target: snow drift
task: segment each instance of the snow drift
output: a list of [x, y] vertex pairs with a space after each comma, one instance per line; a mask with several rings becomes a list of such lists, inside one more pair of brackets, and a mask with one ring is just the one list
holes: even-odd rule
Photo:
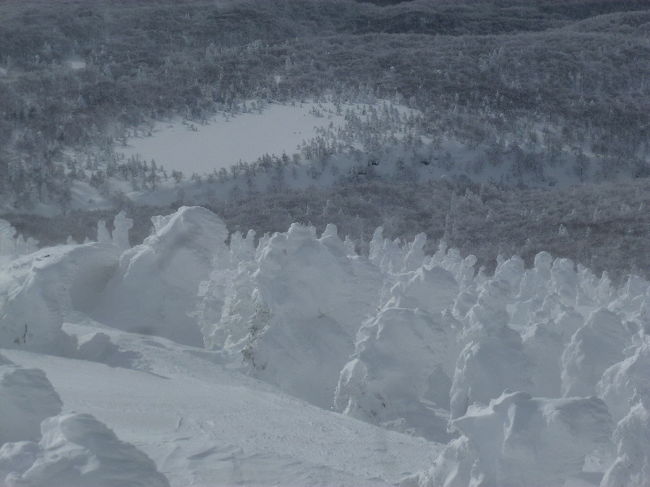
[[648, 448], [650, 441], [650, 402], [648, 398], [648, 389], [640, 395], [628, 413], [619, 423], [614, 433], [614, 440], [617, 444], [617, 458], [604, 476], [601, 486], [606, 487], [626, 486], [631, 487], [642, 487], [647, 485], [650, 478], [650, 452]]
[[[458, 285], [450, 272], [437, 266], [419, 268], [410, 279], [397, 283], [392, 289], [387, 303], [375, 316], [362, 325], [359, 331], [352, 360], [346, 364], [341, 372], [334, 400], [337, 410], [366, 421], [405, 431], [411, 431], [439, 441], [448, 439], [445, 415], [439, 416], [440, 412], [449, 409], [449, 397], [450, 377], [453, 373], [455, 337], [459, 323], [450, 314], [441, 312], [453, 302], [447, 295], [454, 292]], [[433, 291], [437, 299], [426, 300], [427, 291]]]
[[10, 442], [39, 439], [40, 434], [39, 425], [41, 421], [60, 412], [62, 405], [60, 398], [48, 380], [44, 372], [38, 369], [28, 369], [19, 367], [0, 355], [0, 445]]
[[191, 345], [202, 345], [203, 339], [196, 321], [191, 315], [195, 307], [198, 283], [207, 278], [213, 263], [213, 259], [220, 247], [225, 249], [225, 241], [228, 235], [225, 226], [219, 218], [208, 210], [198, 207], [182, 207], [176, 213], [163, 217], [153, 217], [154, 233], [141, 244], [125, 251], [119, 259], [119, 268], [109, 282], [93, 315], [100, 321], [121, 329], [146, 334], [153, 334]]
[[464, 436], [451, 442], [437, 460], [435, 466], [419, 480], [419, 485], [453, 487], [476, 485], [512, 487], [526, 485], [540, 486], [545, 485], [558, 486], [577, 481], [581, 474], [587, 454], [600, 447], [607, 446], [611, 433], [612, 422], [605, 404], [598, 398], [545, 399], [532, 397], [527, 393], [518, 392], [501, 395], [487, 406], [471, 406], [466, 415], [452, 421], [451, 425], [461, 431]]
[[74, 347], [74, 343], [61, 330], [62, 322], [77, 312], [89, 312], [99, 298], [116, 265], [119, 252], [112, 244], [91, 243], [83, 245], [71, 245], [42, 249], [15, 259], [0, 272], [0, 345], [5, 348], [23, 348], [38, 352], [68, 354]]
[[42, 438], [39, 442], [22, 442], [5, 444], [0, 450], [0, 478], [4, 478], [4, 484], [11, 487], [170, 487], [167, 479], [157, 471], [155, 464], [144, 454], [131, 445], [120, 441], [111, 430], [90, 415], [73, 413], [52, 417], [43, 421], [41, 425]]
[[0, 485], [10, 487], [26, 486], [35, 487], [115, 487], [119, 486], [168, 487], [167, 479], [158, 472], [153, 462], [141, 452], [131, 445], [120, 441], [111, 430], [88, 414], [60, 414], [63, 406], [61, 399], [42, 370], [20, 367], [0, 355], [0, 462]]
[[[233, 283], [219, 296], [214, 282], [209, 286], [214, 290], [206, 297], [214, 310], [215, 302], [224, 304], [214, 323], [202, 316], [206, 343], [213, 348], [222, 348], [234, 357], [242, 357], [252, 374], [279, 386], [284, 390], [323, 407], [330, 407], [340, 371], [353, 350], [353, 338], [360, 324], [375, 304], [378, 293], [379, 273], [345, 246], [333, 225], [328, 226], [319, 238], [311, 227], [294, 224], [286, 233], [261, 239], [256, 251], [247, 253], [250, 259], [239, 262], [229, 279]], [[223, 274], [217, 272], [211, 280], [223, 279]]]

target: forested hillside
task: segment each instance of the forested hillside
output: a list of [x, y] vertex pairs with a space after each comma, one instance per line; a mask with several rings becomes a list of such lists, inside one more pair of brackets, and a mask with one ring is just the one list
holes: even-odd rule
[[649, 487], [650, 471], [650, 0], [0, 0], [0, 487], [206, 487], [210, 486], [383, 487]]
[[[65, 0], [60, 2], [6, 1], [0, 7], [0, 201], [6, 217], [17, 222], [20, 214], [56, 214], [86, 210], [84, 201], [101, 199], [104, 210], [156, 202], [145, 195], [168, 187], [164, 204], [189, 202], [215, 205], [290, 189], [291, 183], [266, 184], [277, 171], [307, 171], [298, 192], [311, 185], [337, 194], [339, 184], [358, 184], [361, 199], [367, 184], [380, 177], [406, 186], [441, 176], [489, 184], [509, 192], [508, 198], [528, 198], [518, 189], [644, 178], [650, 174], [648, 138], [650, 123], [650, 62], [650, 8], [646, 1], [556, 0], [366, 2], [301, 0], [204, 2], [199, 0], [142, 2]], [[296, 157], [243, 161], [226, 172], [192, 176], [146, 160], [121, 157], [115, 149], [134, 134], [146, 134], [156, 121], [178, 117], [196, 124], [206, 123], [214, 113], [239, 113], [243, 102], [284, 103], [325, 98], [341, 104], [388, 100], [416, 111], [411, 118], [347, 119], [346, 133], [331, 131], [316, 141], [310, 141]], [[398, 140], [376, 137], [389, 125], [410, 134]], [[352, 210], [342, 209], [342, 220], [360, 217]], [[549, 205], [559, 197], [551, 191], [545, 199]], [[401, 218], [386, 209], [382, 218]], [[597, 194], [599, 186], [589, 187], [586, 193]], [[309, 222], [309, 213], [294, 217]]]

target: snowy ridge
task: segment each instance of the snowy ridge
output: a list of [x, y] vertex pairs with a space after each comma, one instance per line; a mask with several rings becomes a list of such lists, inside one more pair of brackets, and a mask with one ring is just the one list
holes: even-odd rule
[[[425, 447], [428, 458], [414, 472], [412, 459], [399, 456], [401, 474], [363, 471], [332, 453], [332, 440], [323, 454], [292, 449], [283, 456], [267, 451], [239, 456], [256, 467], [250, 476], [226, 476], [223, 470], [208, 467], [212, 457], [231, 447], [218, 444], [214, 431], [229, 429], [224, 419], [208, 419], [197, 405], [193, 422], [180, 421], [176, 427], [205, 442], [205, 450], [190, 452], [178, 435], [142, 441], [142, 447], [176, 486], [227, 478], [237, 484], [274, 482], [261, 476], [261, 462], [301, 457], [293, 473], [308, 485], [321, 485], [333, 479], [341, 485], [373, 480], [373, 485], [405, 478], [405, 485], [433, 486], [492, 485], [645, 485], [650, 467], [646, 445], [648, 436], [650, 283], [632, 276], [621, 288], [570, 261], [539, 253], [531, 269], [518, 257], [500, 258], [493, 275], [476, 268], [476, 259], [441, 244], [434, 255], [424, 253], [425, 235], [419, 235], [411, 242], [389, 241], [376, 231], [367, 256], [358, 255], [349, 241], [341, 238], [332, 224], [319, 236], [312, 227], [294, 224], [286, 232], [263, 236], [256, 242], [254, 233], [230, 235], [219, 217], [200, 207], [183, 207], [170, 216], [154, 218], [154, 233], [139, 246], [125, 250], [129, 220], [121, 214], [112, 235], [99, 225], [99, 243], [62, 246], [24, 256], [3, 267], [0, 293], [1, 345], [12, 360], [55, 370], [55, 391], [62, 390], [64, 402], [87, 404], [91, 412], [123, 436], [125, 420], [93, 401], [79, 401], [75, 388], [65, 384], [69, 359], [99, 362], [148, 374], [145, 379], [119, 372], [153, 399], [163, 387], [148, 381], [172, 380], [186, 397], [209, 390], [211, 407], [235, 407], [241, 392], [228, 399], [216, 391], [244, 391], [257, 414], [271, 396], [284, 404], [288, 395], [306, 401], [286, 406], [298, 416], [312, 419], [320, 407], [322, 420], [350, 428], [360, 420], [371, 425], [352, 427], [367, 439], [376, 431], [391, 430], [390, 450], [401, 441], [406, 450]], [[151, 424], [165, 432], [170, 418], [162, 410], [149, 412]], [[120, 398], [122, 407], [138, 416], [141, 407]], [[24, 351], [61, 355], [57, 362]], [[187, 413], [175, 401], [173, 408], [183, 418]], [[328, 478], [319, 477], [317, 464], [326, 469]], [[28, 322], [29, 334], [21, 334], [20, 323]], [[287, 425], [269, 413], [268, 422]], [[92, 373], [108, 373], [98, 363]], [[285, 433], [274, 429], [278, 441]], [[38, 446], [47, 453], [51, 444]]]

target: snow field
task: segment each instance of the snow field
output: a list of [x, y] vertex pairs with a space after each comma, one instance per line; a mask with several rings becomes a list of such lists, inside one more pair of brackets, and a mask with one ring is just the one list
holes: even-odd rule
[[127, 158], [136, 157], [146, 161], [154, 160], [168, 170], [179, 170], [189, 175], [193, 173], [206, 174], [222, 168], [228, 169], [239, 162], [253, 162], [265, 154], [280, 156], [284, 153], [291, 155], [298, 152], [300, 144], [316, 137], [319, 130], [330, 125], [337, 127], [345, 123], [342, 113], [337, 115], [332, 104], [327, 102], [324, 106], [315, 102], [298, 103], [290, 105], [273, 103], [257, 109], [254, 101], [250, 107], [243, 105], [241, 114], [222, 114], [202, 125], [181, 121], [157, 124], [148, 136], [127, 139], [126, 146], [117, 147], [117, 152]]

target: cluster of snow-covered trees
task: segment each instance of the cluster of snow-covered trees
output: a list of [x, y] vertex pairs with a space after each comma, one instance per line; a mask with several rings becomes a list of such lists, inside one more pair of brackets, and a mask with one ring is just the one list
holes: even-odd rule
[[[586, 268], [541, 252], [529, 270], [518, 256], [500, 261], [494, 273], [486, 274], [475, 268], [476, 259], [442, 247], [433, 255], [425, 255], [423, 234], [406, 244], [383, 239], [380, 230], [374, 235], [368, 259], [358, 256], [330, 225], [319, 237], [311, 227], [293, 225], [288, 232], [261, 239], [256, 249], [250, 236], [233, 235], [229, 250], [225, 246], [209, 281], [204, 284], [200, 318], [206, 345], [242, 359], [250, 373], [325, 408], [333, 403], [337, 410], [380, 425], [444, 441], [454, 438], [430, 472], [417, 480], [423, 485], [519, 485], [526, 479], [548, 486], [577, 481], [594, 461], [604, 476], [602, 485], [643, 485], [649, 459], [640, 446], [649, 433], [647, 420], [648, 380], [641, 371], [648, 366], [648, 311], [650, 304], [650, 284], [632, 275], [621, 288], [614, 287], [606, 275], [598, 278]], [[630, 423], [642, 425], [642, 431], [630, 431]]]
[[[615, 176], [648, 176], [647, 119], [647, 65], [636, 61], [648, 57], [644, 33], [648, 8], [642, 1], [612, 2], [575, 1], [568, 7], [549, 2], [532, 6], [526, 2], [514, 2], [517, 7], [467, 8], [460, 2], [410, 2], [385, 8], [357, 2], [287, 0], [270, 7], [266, 2], [250, 0], [241, 4], [211, 6], [200, 2], [146, 4], [140, 10], [120, 3], [29, 7], [29, 2], [1, 6], [6, 28], [0, 34], [0, 104], [5, 108], [0, 117], [0, 196], [4, 207], [24, 209], [42, 202], [67, 208], [75, 182], [86, 181], [108, 193], [120, 191], [105, 183], [112, 178], [130, 183], [138, 190], [154, 191], [166, 173], [134, 161], [117, 161], [109, 149], [134, 130], [142, 130], [152, 121], [175, 116], [203, 122], [218, 110], [233, 111], [243, 100], [288, 101], [332, 93], [350, 101], [399, 96], [407, 105], [424, 113], [417, 125], [420, 133], [436, 141], [452, 140], [475, 151], [474, 161], [461, 161], [459, 172], [501, 172], [505, 182], [553, 183], [559, 178], [545, 173], [563, 164], [575, 180], [608, 179]], [[417, 139], [406, 144], [411, 151], [418, 149]], [[87, 32], [102, 32], [101, 39]]]
[[518, 485], [525, 479], [551, 486], [589, 481], [603, 486], [644, 485], [650, 465], [646, 445], [650, 429], [648, 419], [650, 282], [631, 275], [620, 286], [567, 259], [540, 252], [528, 268], [520, 257], [500, 258], [493, 273], [477, 268], [477, 259], [441, 245], [433, 255], [426, 252], [426, 237], [422, 234], [407, 242], [385, 239], [380, 228], [374, 233], [368, 256], [358, 255], [351, 240], [341, 238], [331, 224], [319, 235], [313, 227], [294, 224], [285, 232], [255, 238], [255, 232], [230, 234], [220, 217], [201, 207], [183, 207], [173, 214], [153, 219], [154, 231], [143, 243], [129, 249], [127, 237], [132, 221], [120, 214], [112, 234], [100, 223], [97, 242], [46, 248], [19, 258], [8, 269], [13, 279], [1, 282], [0, 346], [102, 361], [110, 344], [99, 336], [82, 343], [62, 329], [63, 322], [80, 314], [125, 331], [158, 335], [192, 346], [204, 346], [219, 352], [222, 361], [320, 407], [337, 411], [383, 427], [417, 435], [448, 444], [434, 465], [404, 483], [423, 486]]
[[38, 243], [36, 240], [30, 237], [26, 238], [22, 235], [17, 233], [14, 227], [7, 221], [0, 219], [0, 258], [14, 258], [21, 255], [33, 252], [37, 249]]

